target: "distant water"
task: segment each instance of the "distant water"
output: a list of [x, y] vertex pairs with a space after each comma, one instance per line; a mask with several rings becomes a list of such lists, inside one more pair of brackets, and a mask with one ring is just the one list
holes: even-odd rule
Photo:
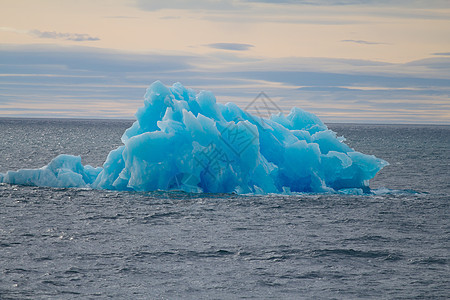
[[[450, 299], [450, 150], [450, 126], [370, 125], [330, 124], [330, 128], [347, 138], [347, 143], [356, 150], [388, 160], [391, 165], [383, 169], [370, 184], [375, 194], [362, 196], [342, 195], [251, 196], [154, 192], [150, 193], [115, 192], [81, 189], [61, 189], [0, 185], [0, 299], [237, 299]], [[131, 125], [130, 121], [80, 120], [26, 120], [0, 119], [0, 172], [22, 168], [36, 168], [46, 165], [52, 158], [63, 153], [83, 156], [83, 164], [100, 165], [110, 151], [121, 144], [120, 137], [124, 130]]]

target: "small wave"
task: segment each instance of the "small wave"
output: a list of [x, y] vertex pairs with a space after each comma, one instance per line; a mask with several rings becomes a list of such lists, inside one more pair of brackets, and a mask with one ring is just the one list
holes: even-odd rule
[[48, 261], [50, 261], [54, 259], [48, 256], [44, 256], [44, 257], [35, 258], [34, 260], [37, 262]]
[[179, 213], [175, 212], [155, 212], [154, 214], [144, 217], [144, 220], [156, 219], [170, 217], [177, 216], [181, 215]]
[[350, 238], [345, 239], [345, 241], [352, 242], [352, 241], [359, 242], [373, 241], [380, 242], [388, 242], [393, 240], [391, 238], [377, 235], [364, 235], [362, 236]]
[[70, 268], [63, 272], [66, 274], [76, 274], [83, 273], [85, 270], [78, 268], [74, 267], [70, 267]]
[[311, 271], [309, 272], [308, 272], [300, 274], [286, 274], [279, 277], [282, 279], [314, 279], [323, 278], [325, 275], [320, 272], [316, 271]]
[[65, 283], [52, 280], [44, 280], [40, 282], [43, 284], [50, 285], [60, 287], [62, 287], [66, 285]]
[[421, 192], [410, 189], [400, 190], [384, 188], [379, 188], [377, 189], [372, 189], [370, 193], [370, 194], [375, 195], [412, 195], [427, 194], [429, 193], [423, 192]]
[[202, 258], [213, 258], [232, 255], [236, 255], [236, 252], [223, 249], [217, 249], [219, 250], [199, 251], [186, 250], [166, 251], [157, 251], [153, 252], [147, 251], [140, 251], [134, 254], [134, 257], [141, 258], [148, 257], [157, 258], [161, 258], [171, 256], [181, 257], [188, 258], [195, 258], [193, 257]]
[[448, 263], [448, 259], [444, 258], [426, 257], [428, 258], [418, 259], [420, 260], [415, 260], [411, 263], [416, 264], [422, 264], [426, 265], [433, 264], [445, 265]]
[[391, 253], [386, 251], [365, 251], [350, 249], [321, 249], [313, 251], [314, 255], [319, 257], [334, 256], [345, 256], [359, 258], [383, 258], [387, 260], [397, 260], [401, 259], [401, 255]]

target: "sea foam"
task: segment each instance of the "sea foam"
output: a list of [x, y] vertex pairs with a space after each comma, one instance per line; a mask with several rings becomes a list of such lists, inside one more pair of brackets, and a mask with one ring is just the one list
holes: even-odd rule
[[243, 110], [233, 103], [219, 104], [212, 92], [202, 91], [197, 94], [178, 83], [169, 88], [157, 80], [148, 88], [144, 98], [144, 106], [137, 110], [135, 123], [123, 133], [122, 139], [123, 145], [110, 152], [102, 167], [83, 166], [79, 156], [59, 155], [46, 166], [39, 169], [23, 169], [0, 174], [0, 182], [12, 184], [57, 187], [72, 187], [100, 189], [142, 191], [167, 190], [180, 190], [188, 192], [237, 193], [243, 194], [250, 193], [333, 192], [356, 193], [369, 191], [369, 180], [388, 163], [381, 159], [355, 151], [348, 146], [315, 115], [295, 107], [286, 117], [281, 112], [264, 119]]

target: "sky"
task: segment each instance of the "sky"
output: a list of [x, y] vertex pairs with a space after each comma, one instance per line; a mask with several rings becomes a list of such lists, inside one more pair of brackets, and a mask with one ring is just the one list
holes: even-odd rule
[[286, 114], [294, 105], [316, 114], [325, 122], [404, 124], [450, 124], [450, 0], [280, 0], [205, 0], [193, 1], [173, 0], [155, 1], [133, 0], [0, 0], [0, 117], [105, 118], [131, 119], [138, 107], [142, 106], [146, 88], [157, 79], [168, 85], [178, 82], [197, 91], [210, 89], [220, 103], [233, 102], [244, 108], [263, 92]]

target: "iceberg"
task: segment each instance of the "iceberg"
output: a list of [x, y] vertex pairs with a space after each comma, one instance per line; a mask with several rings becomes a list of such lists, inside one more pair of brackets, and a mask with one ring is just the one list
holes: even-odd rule
[[79, 156], [59, 155], [46, 166], [39, 169], [24, 169], [0, 174], [0, 183], [56, 187], [68, 187], [132, 191], [175, 190], [189, 192], [256, 194], [304, 192], [325, 193], [329, 192], [358, 193], [358, 191], [369, 192], [369, 180], [388, 163], [381, 159], [355, 151], [348, 146], [315, 115], [298, 108], [293, 108], [287, 116], [279, 113], [263, 119], [240, 108], [234, 103], [220, 104], [209, 90], [196, 93], [177, 82], [169, 87], [156, 80], [148, 89], [144, 97], [144, 106], [137, 110], [135, 123], [126, 130], [121, 138], [123, 145], [110, 152], [102, 167], [83, 166]]

